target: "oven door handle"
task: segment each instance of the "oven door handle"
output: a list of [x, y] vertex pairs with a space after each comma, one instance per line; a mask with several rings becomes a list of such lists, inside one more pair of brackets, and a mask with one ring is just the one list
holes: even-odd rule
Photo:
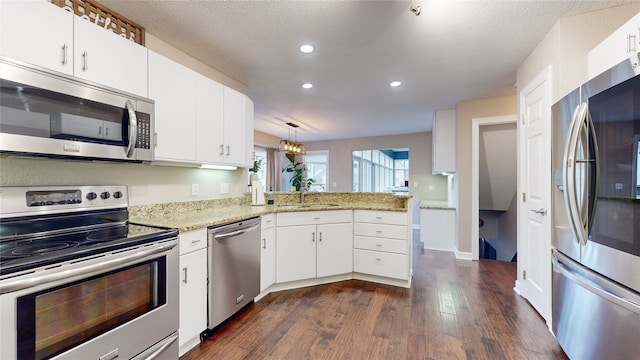
[[174, 334], [166, 338], [157, 344], [143, 352], [131, 359], [132, 360], [152, 360], [156, 359], [169, 347], [178, 339], [178, 335]]
[[150, 247], [141, 247], [137, 249], [130, 254], [124, 255], [121, 251], [116, 257], [97, 263], [91, 264], [49, 274], [40, 275], [26, 280], [19, 277], [14, 280], [3, 281], [0, 285], [0, 294], [4, 294], [37, 286], [43, 284], [74, 277], [81, 275], [86, 277], [109, 270], [123, 267], [137, 263], [148, 259], [170, 250], [178, 244], [178, 240], [176, 239]]

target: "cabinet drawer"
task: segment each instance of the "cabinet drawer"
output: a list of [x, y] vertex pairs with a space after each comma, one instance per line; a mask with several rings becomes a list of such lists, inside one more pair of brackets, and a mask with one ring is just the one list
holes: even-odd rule
[[275, 226], [276, 217], [275, 214], [267, 214], [269, 215], [265, 215], [261, 216], [261, 230], [263, 230], [271, 228]]
[[354, 210], [354, 221], [358, 222], [375, 223], [385, 224], [400, 225], [408, 225], [408, 216], [407, 212], [374, 211], [368, 210]]
[[354, 236], [354, 248], [358, 249], [362, 249], [376, 251], [381, 251], [402, 254], [407, 254], [407, 241], [399, 240], [395, 240], [383, 238], [368, 237], [362, 236]]
[[288, 226], [305, 225], [316, 224], [339, 223], [353, 222], [353, 210], [336, 210], [334, 211], [307, 211], [297, 212], [277, 213], [277, 226]]
[[179, 234], [180, 254], [181, 255], [197, 250], [202, 249], [207, 247], [207, 231], [206, 227], [201, 229], [193, 230], [194, 231], [183, 232]]
[[381, 252], [358, 249], [354, 249], [354, 272], [387, 277], [405, 280], [407, 279], [407, 256], [405, 255]]
[[406, 225], [389, 225], [381, 224], [363, 223], [356, 222], [354, 225], [354, 235], [359, 235], [373, 237], [377, 237], [397, 239], [406, 241], [408, 232]]

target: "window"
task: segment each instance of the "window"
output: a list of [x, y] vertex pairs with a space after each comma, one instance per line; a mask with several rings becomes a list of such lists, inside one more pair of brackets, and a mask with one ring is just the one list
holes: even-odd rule
[[405, 192], [407, 191], [405, 184], [408, 180], [408, 173], [409, 169], [408, 158], [408, 150], [404, 149], [397, 150], [373, 150], [353, 151], [352, 156], [353, 169], [352, 186], [352, 191], [369, 192], [388, 192], [392, 191], [396, 192], [400, 191]]
[[[262, 161], [262, 165], [259, 171], [256, 173], [261, 180], [266, 192], [267, 167], [267, 150], [263, 148], [257, 147], [254, 150], [254, 161], [261, 159]], [[247, 184], [251, 185], [250, 177]], [[249, 171], [249, 177], [251, 176], [252, 172]]]
[[304, 163], [307, 168], [307, 178], [313, 178], [316, 182], [310, 186], [309, 191], [327, 191], [328, 187], [328, 156], [329, 152], [325, 150], [321, 151], [308, 151], [304, 157]]

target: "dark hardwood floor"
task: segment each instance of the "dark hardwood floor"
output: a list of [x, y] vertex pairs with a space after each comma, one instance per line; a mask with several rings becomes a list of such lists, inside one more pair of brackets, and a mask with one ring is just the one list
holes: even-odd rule
[[424, 250], [419, 247], [418, 236], [414, 235], [414, 277], [411, 289], [398, 288], [355, 280], [273, 293], [246, 309], [220, 328], [197, 347], [183, 356], [180, 360], [211, 359], [467, 359], [568, 359], [548, 330], [543, 320], [528, 303], [513, 290], [516, 273], [516, 263], [482, 260], [478, 262], [456, 260], [452, 253]]

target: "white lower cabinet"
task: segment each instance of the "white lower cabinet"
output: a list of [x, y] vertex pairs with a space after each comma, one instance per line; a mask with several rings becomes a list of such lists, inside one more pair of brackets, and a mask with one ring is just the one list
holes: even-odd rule
[[179, 354], [182, 355], [200, 343], [200, 333], [207, 328], [207, 228], [182, 233], [179, 235], [180, 243], [180, 279], [179, 342]]
[[269, 214], [261, 217], [261, 268], [260, 289], [261, 293], [263, 291], [276, 282], [276, 233], [275, 222], [276, 218], [275, 214]]
[[277, 213], [276, 279], [279, 283], [316, 278], [349, 273], [353, 272], [353, 213], [349, 210], [341, 210], [337, 211], [318, 211], [294, 213]]
[[403, 280], [408, 280], [410, 276], [410, 247], [408, 223], [408, 216], [406, 212], [373, 211], [367, 210], [354, 210], [354, 272]]

